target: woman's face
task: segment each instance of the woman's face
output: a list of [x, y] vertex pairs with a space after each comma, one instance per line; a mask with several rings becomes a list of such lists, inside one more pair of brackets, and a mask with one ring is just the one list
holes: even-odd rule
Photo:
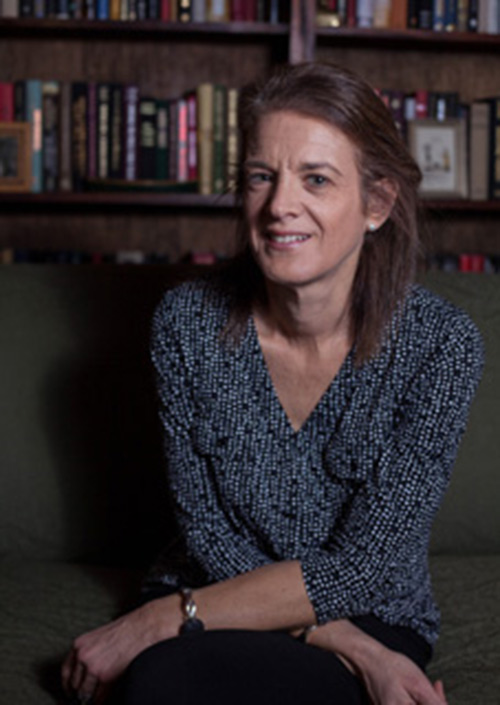
[[[344, 134], [324, 121], [292, 112], [282, 111], [266, 115], [260, 121], [255, 141], [245, 160], [245, 181], [244, 204], [251, 248], [264, 276], [270, 281], [291, 286], [303, 286], [309, 283], [335, 279], [347, 286], [351, 286], [368, 226], [372, 221], [363, 208], [355, 147]], [[377, 227], [382, 223], [375, 219], [373, 224]]]

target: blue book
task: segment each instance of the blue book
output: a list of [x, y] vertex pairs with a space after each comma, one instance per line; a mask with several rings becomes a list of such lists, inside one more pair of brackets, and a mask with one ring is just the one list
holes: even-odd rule
[[109, 19], [109, 0], [97, 0], [96, 7], [96, 16], [98, 20], [105, 20]]
[[37, 193], [42, 191], [43, 176], [42, 153], [42, 81], [35, 79], [30, 79], [26, 81], [26, 117], [31, 127], [31, 150], [32, 172], [32, 182], [31, 191]]

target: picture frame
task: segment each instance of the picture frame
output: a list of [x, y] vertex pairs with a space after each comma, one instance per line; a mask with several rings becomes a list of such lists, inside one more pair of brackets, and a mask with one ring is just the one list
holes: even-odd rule
[[31, 163], [30, 124], [26, 122], [0, 122], [0, 193], [27, 192], [31, 191]]
[[466, 120], [456, 118], [441, 121], [432, 119], [420, 119], [408, 121], [408, 140], [410, 152], [421, 169], [423, 178], [419, 190], [420, 196], [425, 199], [463, 199], [468, 197], [467, 159], [466, 148]]

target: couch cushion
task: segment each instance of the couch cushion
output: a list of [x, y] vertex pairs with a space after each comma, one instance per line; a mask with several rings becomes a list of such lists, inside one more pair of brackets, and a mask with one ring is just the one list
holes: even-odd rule
[[432, 547], [433, 552], [500, 553], [500, 462], [499, 442], [500, 438], [500, 281], [498, 277], [490, 275], [431, 273], [426, 276], [424, 283], [435, 292], [445, 297], [468, 312], [482, 333], [486, 350], [486, 362], [482, 380], [471, 410], [468, 427], [460, 448], [450, 487], [438, 516], [433, 534]]
[[60, 676], [61, 662], [75, 637], [112, 619], [119, 610], [129, 606], [137, 593], [139, 577], [135, 572], [71, 564], [50, 563], [3, 560], [0, 564], [0, 664], [1, 702], [26, 705], [54, 705], [61, 695]]
[[499, 608], [500, 592], [500, 556], [434, 556], [430, 564], [436, 598], [442, 613], [442, 629], [430, 670], [430, 677], [443, 679], [450, 705], [497, 705], [500, 701], [500, 612]]

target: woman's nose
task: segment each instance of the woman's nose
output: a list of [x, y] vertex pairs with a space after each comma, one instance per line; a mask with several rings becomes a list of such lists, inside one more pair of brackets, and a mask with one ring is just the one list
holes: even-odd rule
[[282, 219], [288, 216], [294, 216], [298, 214], [300, 203], [297, 189], [291, 181], [287, 179], [277, 179], [270, 193], [268, 204], [268, 210], [270, 215], [276, 219]]

